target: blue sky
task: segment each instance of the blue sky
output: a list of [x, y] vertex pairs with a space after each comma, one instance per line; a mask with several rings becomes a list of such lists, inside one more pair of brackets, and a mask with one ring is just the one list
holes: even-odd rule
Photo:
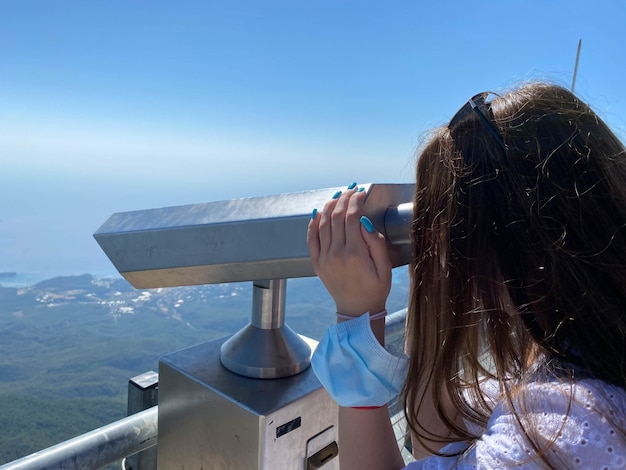
[[115, 273], [91, 235], [114, 212], [313, 189], [357, 182], [407, 182], [413, 180], [414, 150], [427, 130], [445, 123], [470, 95], [483, 90], [500, 91], [526, 80], [545, 79], [570, 86], [578, 40], [583, 42], [576, 89], [622, 137], [626, 134], [626, 3], [619, 1], [387, 1], [150, 1], [6, 1], [0, 2], [0, 270], [50, 274]]

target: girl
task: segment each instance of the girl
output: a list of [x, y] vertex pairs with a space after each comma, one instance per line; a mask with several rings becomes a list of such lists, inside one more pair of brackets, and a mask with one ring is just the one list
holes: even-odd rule
[[313, 266], [336, 302], [339, 324], [329, 329], [314, 355], [313, 366], [321, 382], [339, 403], [339, 454], [342, 469], [398, 469], [404, 467], [384, 404], [401, 388], [416, 460], [406, 468], [623, 468], [626, 464], [626, 152], [622, 143], [588, 106], [563, 87], [536, 82], [499, 97], [485, 92], [471, 98], [444, 128], [436, 130], [417, 158], [415, 216], [411, 233], [414, 253], [406, 334], [408, 360], [392, 356], [383, 349], [385, 304], [392, 276], [384, 239], [361, 214], [365, 196], [356, 186], [331, 199], [310, 221], [307, 239]]

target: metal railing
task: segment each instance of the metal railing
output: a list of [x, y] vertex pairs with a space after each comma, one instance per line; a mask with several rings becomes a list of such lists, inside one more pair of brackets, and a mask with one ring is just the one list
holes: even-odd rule
[[[0, 470], [55, 470], [59, 469], [70, 470], [98, 469], [136, 454], [157, 445], [158, 433], [158, 405], [157, 405], [69, 440], [1, 466]], [[387, 315], [385, 340], [387, 345], [392, 345], [401, 351], [404, 342], [406, 309]], [[390, 412], [400, 447], [403, 447], [405, 429], [402, 423], [403, 414], [400, 403], [396, 402], [390, 404]], [[143, 468], [134, 470], [152, 470]]]
[[158, 405], [56, 445], [4, 465], [0, 467], [2, 470], [98, 469], [156, 445], [158, 432]]

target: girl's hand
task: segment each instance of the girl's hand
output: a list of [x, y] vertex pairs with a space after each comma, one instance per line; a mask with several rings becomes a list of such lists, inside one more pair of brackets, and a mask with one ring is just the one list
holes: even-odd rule
[[[358, 316], [366, 312], [374, 314], [385, 310], [385, 305], [391, 286], [391, 264], [388, 254], [386, 241], [381, 233], [368, 231], [368, 220], [362, 223], [363, 209], [366, 193], [355, 188], [344, 192], [327, 202], [320, 214], [315, 211], [309, 224], [307, 236], [307, 242], [314, 269], [335, 301], [338, 312], [347, 315]], [[373, 230], [370, 222], [369, 230]]]

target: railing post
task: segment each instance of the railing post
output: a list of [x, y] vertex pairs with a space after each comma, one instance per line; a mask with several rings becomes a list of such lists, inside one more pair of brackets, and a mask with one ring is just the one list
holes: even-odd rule
[[[139, 375], [129, 380], [128, 389], [128, 402], [127, 415], [129, 416], [152, 407], [158, 404], [158, 372], [150, 371]], [[125, 460], [124, 466], [125, 470], [156, 470], [157, 466], [157, 448], [154, 446], [144, 451], [128, 457]]]

